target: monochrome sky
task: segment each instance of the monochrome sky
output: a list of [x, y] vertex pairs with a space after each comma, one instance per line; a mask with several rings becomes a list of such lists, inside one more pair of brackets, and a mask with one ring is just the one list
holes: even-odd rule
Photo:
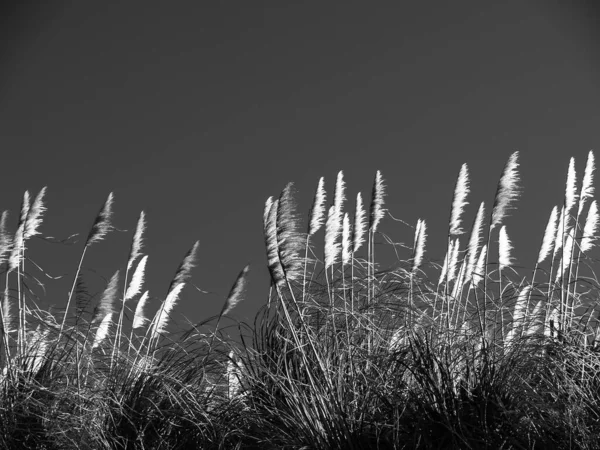
[[[0, 193], [0, 209], [11, 210], [11, 227], [15, 227], [23, 191], [34, 194], [48, 185], [43, 235], [62, 239], [79, 232], [82, 238], [69, 246], [33, 239], [27, 254], [51, 276], [65, 275], [58, 281], [47, 280], [48, 294], [39, 304], [63, 307], [88, 229], [109, 192], [115, 195], [115, 226], [128, 232], [115, 232], [91, 248], [84, 263], [84, 274], [97, 291], [116, 269], [125, 267], [132, 232], [141, 209], [147, 213], [148, 286], [154, 296], [163, 296], [182, 257], [197, 239], [201, 244], [192, 281], [209, 295], [186, 289], [177, 312], [195, 322], [217, 313], [239, 271], [248, 263], [252, 264], [246, 301], [232, 315], [250, 322], [257, 307], [266, 301], [268, 281], [261, 223], [264, 200], [278, 194], [289, 180], [297, 185], [299, 210], [306, 217], [318, 179], [324, 175], [330, 195], [337, 172], [344, 170], [350, 199], [360, 190], [369, 202], [374, 173], [381, 169], [387, 188], [387, 207], [394, 216], [414, 225], [419, 217], [427, 221], [429, 237], [426, 258], [443, 259], [452, 190], [462, 163], [469, 164], [472, 192], [465, 219], [469, 227], [481, 200], [490, 208], [504, 163], [512, 152], [519, 150], [522, 197], [506, 225], [519, 264], [532, 268], [552, 205], [561, 204], [569, 158], [573, 155], [580, 178], [588, 152], [600, 148], [600, 60], [597, 10], [582, 2], [564, 6], [544, 1], [382, 2], [250, 2], [154, 1], [105, 2], [45, 0], [6, 3], [0, 15]], [[396, 242], [412, 243], [412, 229], [387, 217], [381, 229]]]

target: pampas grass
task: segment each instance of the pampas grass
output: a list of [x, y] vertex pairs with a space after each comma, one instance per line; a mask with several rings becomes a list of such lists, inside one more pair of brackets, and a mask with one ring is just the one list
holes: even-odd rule
[[[504, 223], [519, 194], [518, 157], [516, 152], [509, 157], [498, 183], [486, 238], [483, 223], [486, 210], [483, 201], [475, 212], [467, 208], [470, 189], [468, 165], [462, 164], [455, 187], [443, 260], [431, 258], [436, 242], [426, 234], [434, 229], [427, 218], [418, 219], [408, 247], [392, 242], [385, 229], [384, 184], [380, 171], [376, 172], [368, 220], [361, 194], [357, 193], [353, 217], [344, 208], [348, 187], [342, 171], [337, 174], [332, 203], [327, 209], [324, 178], [319, 178], [306, 226], [300, 222], [294, 185], [289, 182], [278, 196], [267, 198], [262, 217], [270, 287], [265, 303], [252, 325], [236, 321], [237, 306], [243, 301], [251, 274], [247, 265], [237, 276], [218, 314], [181, 330], [175, 320], [185, 287], [191, 283], [200, 241], [185, 254], [161, 299], [153, 297], [143, 288], [150, 251], [143, 244], [147, 216], [139, 215], [123, 270], [117, 268], [100, 295], [88, 292], [82, 265], [87, 248], [106, 239], [114, 227], [112, 193], [101, 207], [84, 244], [62, 317], [26, 285], [31, 275], [27, 255], [30, 237], [43, 235], [42, 220], [46, 207], [46, 187], [32, 201], [26, 192], [14, 232], [9, 229], [6, 211], [0, 219], [0, 258], [6, 277], [1, 313], [2, 348], [0, 360], [0, 448], [146, 448], [418, 448], [597, 448], [598, 389], [598, 283], [593, 266], [600, 217], [593, 187], [594, 155], [589, 153], [581, 188], [578, 193], [574, 159], [570, 159], [561, 213], [555, 205], [539, 241], [532, 273], [514, 263], [518, 258]], [[375, 237], [379, 246], [390, 244], [397, 261], [385, 261], [385, 251], [375, 260]], [[325, 226], [322, 253], [315, 252], [314, 237]], [[226, 315], [237, 327], [220, 326]], [[508, 225], [518, 237], [518, 218]], [[69, 307], [76, 298], [76, 315]], [[468, 242], [458, 238], [469, 232]], [[240, 337], [229, 335], [235, 327]]]

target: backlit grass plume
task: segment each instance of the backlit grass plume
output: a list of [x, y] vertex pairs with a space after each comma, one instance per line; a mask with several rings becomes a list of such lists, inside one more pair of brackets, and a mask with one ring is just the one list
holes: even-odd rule
[[278, 255], [280, 264], [285, 278], [289, 281], [301, 279], [303, 275], [302, 253], [305, 248], [305, 235], [299, 231], [299, 220], [293, 195], [293, 183], [288, 183], [279, 196], [277, 207], [276, 222], [276, 231]]
[[514, 202], [519, 196], [518, 184], [519, 180], [517, 169], [519, 165], [518, 160], [518, 151], [515, 151], [509, 158], [503, 170], [497, 189], [492, 212], [491, 225], [491, 229], [502, 224], [503, 219], [507, 216], [509, 210]]
[[557, 227], [558, 211], [555, 205], [552, 210], [545, 230], [541, 247], [538, 256], [537, 263], [540, 264], [551, 254], [553, 250], [556, 237]]
[[114, 198], [113, 193], [111, 192], [100, 210], [88, 235], [85, 246], [88, 247], [93, 243], [101, 241], [106, 235], [110, 231], [114, 228], [111, 222], [112, 214], [113, 214], [112, 210]]
[[585, 204], [585, 200], [589, 198], [593, 198], [594, 192], [593, 180], [595, 167], [595, 162], [594, 153], [590, 150], [588, 154], [582, 185], [579, 197], [580, 198], [577, 216], [579, 217], [581, 215], [583, 208]]
[[179, 266], [171, 282], [168, 290], [168, 294], [176, 287], [174, 286], [182, 285], [188, 282], [191, 277], [191, 272], [195, 265], [195, 260], [199, 245], [199, 241], [196, 241], [190, 250], [187, 252]]
[[324, 186], [324, 179], [322, 176], [319, 180], [318, 185], [313, 202], [310, 213], [309, 214], [310, 218], [309, 222], [308, 235], [311, 236], [319, 230], [323, 226], [325, 219], [325, 214], [326, 192]]
[[499, 239], [499, 266], [501, 271], [503, 268], [510, 267], [513, 263], [513, 259], [511, 254], [513, 249], [512, 243], [511, 242], [506, 231], [506, 227], [502, 226], [500, 230]]
[[462, 164], [455, 187], [452, 206], [449, 235], [453, 236], [465, 233], [461, 226], [461, 216], [465, 207], [468, 203], [466, 199], [470, 191], [469, 187], [468, 170], [467, 164]]
[[365, 240], [365, 234], [367, 226], [366, 221], [366, 213], [363, 202], [362, 197], [360, 192], [357, 194], [355, 208], [354, 225], [352, 229], [353, 252], [357, 252], [360, 247], [364, 244]]
[[130, 270], [132, 266], [135, 261], [141, 254], [143, 243], [143, 235], [145, 231], [146, 227], [145, 212], [141, 211], [139, 216], [131, 246], [127, 266], [127, 270]]
[[381, 221], [385, 214], [385, 210], [383, 207], [384, 203], [385, 189], [383, 178], [379, 169], [376, 173], [372, 193], [372, 199], [370, 207], [369, 230], [376, 232]]

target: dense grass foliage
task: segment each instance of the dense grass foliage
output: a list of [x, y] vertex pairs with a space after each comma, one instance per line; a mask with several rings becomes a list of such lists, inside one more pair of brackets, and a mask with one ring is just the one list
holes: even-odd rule
[[[368, 211], [360, 194], [349, 208], [343, 172], [338, 173], [330, 206], [321, 178], [304, 228], [295, 205], [293, 184], [266, 201], [263, 218], [266, 251], [271, 283], [254, 324], [240, 324], [242, 342], [227, 338], [221, 321], [242, 300], [249, 273], [247, 266], [239, 274], [218, 316], [176, 333], [169, 323], [182, 291], [190, 283], [198, 242], [185, 255], [156, 311], [150, 311], [149, 293], [142, 288], [147, 260], [142, 243], [147, 219], [140, 213], [126, 265], [109, 279], [100, 295], [89, 293], [82, 272], [87, 254], [113, 231], [112, 193], [101, 208], [85, 241], [62, 312], [46, 310], [37, 295], [38, 267], [27, 257], [30, 238], [41, 234], [45, 188], [32, 200], [25, 192], [15, 232], [9, 232], [6, 211], [0, 222], [0, 262], [5, 283], [0, 319], [0, 449], [224, 449], [235, 448], [286, 449], [525, 449], [600, 448], [600, 358], [597, 344], [599, 287], [589, 253], [595, 245], [599, 215], [593, 189], [594, 155], [590, 151], [580, 187], [571, 158], [561, 210], [552, 209], [535, 266], [524, 276], [513, 267], [512, 244], [504, 221], [519, 196], [518, 152], [511, 155], [503, 169], [491, 209], [482, 203], [469, 229], [463, 218], [470, 191], [468, 165], [460, 167], [449, 215], [446, 255], [441, 265], [425, 259], [427, 222], [418, 219], [410, 248], [395, 243], [379, 230], [383, 220], [394, 219], [385, 208], [385, 185], [381, 173], [377, 171]], [[382, 267], [375, 255], [384, 246], [395, 250], [399, 261], [390, 267]]]

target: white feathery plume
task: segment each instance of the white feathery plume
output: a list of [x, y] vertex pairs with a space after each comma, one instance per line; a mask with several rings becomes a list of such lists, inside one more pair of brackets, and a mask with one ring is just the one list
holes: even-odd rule
[[330, 267], [338, 261], [340, 250], [340, 243], [338, 242], [340, 233], [340, 225], [337, 216], [336, 210], [333, 204], [329, 209], [329, 211], [325, 227], [325, 244], [324, 248], [325, 258], [325, 267], [326, 269]]
[[128, 288], [127, 289], [125, 297], [125, 301], [130, 299], [140, 293], [144, 280], [145, 270], [147, 262], [148, 256], [149, 255], [145, 255], [140, 261], [137, 266]]
[[156, 338], [158, 334], [164, 333], [170, 314], [174, 307], [177, 301], [181, 291], [186, 284], [182, 282], [174, 286], [163, 303], [161, 307], [157, 313], [157, 317], [155, 325], [152, 334], [152, 338]]
[[463, 259], [458, 272], [458, 277], [453, 288], [452, 295], [452, 297], [456, 299], [458, 298], [458, 294], [460, 290], [463, 286], [465, 277], [466, 267], [467, 262], [466, 259]]
[[592, 198], [594, 194], [593, 179], [593, 173], [595, 169], [595, 160], [593, 152], [590, 150], [588, 154], [582, 185], [580, 193], [580, 201], [578, 211], [578, 216], [580, 215], [584, 207], [585, 199]]
[[102, 296], [93, 319], [92, 318], [92, 323], [96, 322], [101, 319], [106, 315], [110, 313], [114, 312], [114, 304], [117, 294], [119, 275], [119, 269], [113, 275], [110, 280]]
[[519, 165], [518, 162], [518, 151], [515, 151], [509, 158], [504, 168], [500, 181], [499, 181], [496, 194], [492, 212], [491, 229], [492, 229], [501, 224], [503, 219], [507, 215], [513, 201], [517, 199], [519, 195], [518, 185], [517, 184], [519, 180], [517, 169]]
[[114, 228], [111, 223], [113, 199], [114, 199], [112, 191], [108, 196], [104, 204], [98, 214], [87, 238], [85, 246], [87, 247], [94, 243], [102, 240], [106, 235], [110, 231]]
[[450, 241], [450, 244], [445, 257], [444, 256], [443, 264], [438, 282], [438, 286], [443, 282], [448, 271], [448, 267], [449, 259], [450, 259], [453, 252], [455, 241]]
[[135, 310], [132, 327], [136, 329], [144, 326], [149, 320], [144, 313], [144, 309], [149, 297], [149, 291], [145, 291], [139, 300]]
[[356, 252], [361, 246], [365, 240], [364, 238], [366, 230], [366, 211], [365, 211], [361, 193], [357, 193], [355, 211], [355, 217], [353, 231], [353, 252]]
[[538, 257], [537, 264], [541, 263], [551, 254], [556, 237], [557, 227], [557, 221], [558, 211], [556, 206], [554, 206], [551, 212], [545, 231], [542, 243]]
[[342, 234], [342, 264], [346, 265], [350, 262], [352, 250], [352, 248], [350, 222], [348, 213], [345, 213], [343, 221]]
[[6, 261], [6, 257], [11, 250], [12, 242], [12, 238], [7, 229], [8, 211], [3, 211], [0, 220], [0, 266]]
[[558, 266], [563, 269], [558, 271], [556, 279], [557, 280], [565, 274], [570, 265], [571, 261], [571, 255], [573, 247], [574, 239], [574, 231], [575, 230], [571, 229], [565, 241], [562, 253], [561, 264]]
[[575, 161], [573, 157], [571, 157], [567, 176], [565, 191], [565, 214], [569, 215], [577, 199], [576, 188], [576, 182]]
[[455, 243], [452, 254], [451, 253], [448, 269], [448, 278], [447, 282], [448, 284], [454, 280], [456, 275], [456, 268], [458, 263], [459, 249], [460, 243], [458, 238], [456, 238]]
[[176, 272], [174, 277], [171, 282], [168, 291], [169, 294], [175, 286], [179, 284], [187, 283], [191, 277], [191, 271], [195, 266], [195, 261], [196, 255], [199, 245], [199, 241], [196, 241], [190, 250], [185, 255]]
[[345, 185], [343, 171], [339, 171], [337, 176], [334, 194], [334, 204], [336, 213], [339, 217], [339, 221], [341, 222], [342, 218], [343, 203], [346, 199], [345, 194]]
[[502, 226], [499, 236], [499, 262], [500, 270], [513, 264], [513, 260], [511, 256], [511, 252], [513, 249], [512, 243], [511, 243], [506, 231], [506, 227]]
[[273, 202], [273, 197], [271, 196], [265, 201], [265, 205], [263, 213], [263, 226], [266, 230], [269, 224], [269, 216]]
[[270, 196], [265, 205], [265, 209], [269, 209], [265, 217], [264, 224], [264, 236], [267, 255], [268, 269], [274, 283], [279, 284], [285, 281], [283, 270], [279, 258], [279, 247], [277, 239], [277, 212], [279, 203], [278, 199], [273, 200]]
[[478, 210], [471, 233], [468, 249], [468, 263], [465, 278], [467, 282], [471, 280], [471, 275], [475, 267], [477, 260], [477, 255], [479, 251], [479, 247], [481, 244], [483, 228], [483, 224], [485, 211], [484, 202], [482, 202]]
[[590, 251], [594, 244], [593, 243], [596, 238], [596, 234], [598, 230], [598, 225], [599, 219], [597, 202], [595, 199], [591, 204], [587, 215], [586, 222], [584, 227], [583, 236], [581, 243], [581, 251], [584, 252]]
[[25, 222], [25, 227], [23, 237], [24, 241], [31, 237], [39, 234], [38, 228], [41, 224], [42, 220], [42, 214], [46, 211], [46, 207], [44, 206], [43, 199], [46, 191], [46, 187], [43, 187], [38, 194], [35, 199], [31, 207], [28, 212]]
[[310, 236], [317, 232], [321, 228], [324, 223], [325, 219], [325, 214], [326, 192], [324, 186], [324, 179], [322, 176], [319, 180], [318, 185], [313, 202], [310, 213], [310, 219], [308, 231], [308, 235]]
[[231, 289], [220, 314], [221, 316], [229, 313], [242, 299], [243, 294], [246, 284], [247, 280], [246, 279], [250, 266], [247, 264], [239, 274], [234, 284]]
[[487, 243], [482, 248], [478, 259], [475, 267], [472, 273], [471, 283], [471, 287], [477, 287], [481, 281], [483, 281], [485, 266], [485, 262], [487, 254]]
[[305, 251], [306, 235], [299, 231], [299, 218], [296, 212], [296, 205], [293, 196], [293, 183], [289, 182], [280, 194], [278, 204], [276, 218], [276, 235], [278, 247], [278, 257], [285, 277], [288, 281], [302, 278], [303, 274], [303, 267], [301, 253]]
[[414, 258], [413, 264], [411, 272], [414, 273], [422, 264], [423, 257], [425, 249], [426, 237], [427, 237], [426, 230], [426, 224], [424, 220], [419, 219], [415, 235]]
[[110, 326], [112, 322], [112, 317], [113, 313], [111, 312], [104, 316], [97, 330], [96, 335], [91, 349], [98, 347], [107, 336], [109, 331]]
[[460, 228], [461, 224], [461, 216], [465, 207], [468, 203], [466, 200], [467, 196], [470, 191], [469, 187], [468, 170], [467, 164], [466, 163], [462, 165], [456, 184], [453, 198], [449, 234], [452, 236], [462, 234], [465, 232]]
[[385, 187], [381, 173], [378, 169], [375, 178], [372, 193], [372, 199], [370, 209], [369, 229], [375, 233], [379, 225], [385, 214], [385, 209], [383, 208], [385, 192], [384, 191]]
[[553, 257], [555, 257], [560, 250], [562, 249], [563, 245], [563, 240], [568, 232], [570, 228], [570, 215], [565, 215], [565, 208], [563, 204], [559, 218], [556, 235], [554, 247]]
[[133, 264], [137, 258], [141, 255], [141, 251], [143, 244], [143, 234], [146, 228], [145, 215], [144, 211], [141, 211], [138, 220], [134, 234], [131, 247], [127, 266], [127, 270], [130, 270]]
[[17, 268], [19, 265], [22, 258], [22, 252], [24, 245], [24, 237], [27, 217], [30, 210], [30, 199], [29, 192], [25, 191], [22, 202], [19, 221], [15, 235], [13, 239], [13, 243], [9, 259], [8, 268], [9, 272]]

